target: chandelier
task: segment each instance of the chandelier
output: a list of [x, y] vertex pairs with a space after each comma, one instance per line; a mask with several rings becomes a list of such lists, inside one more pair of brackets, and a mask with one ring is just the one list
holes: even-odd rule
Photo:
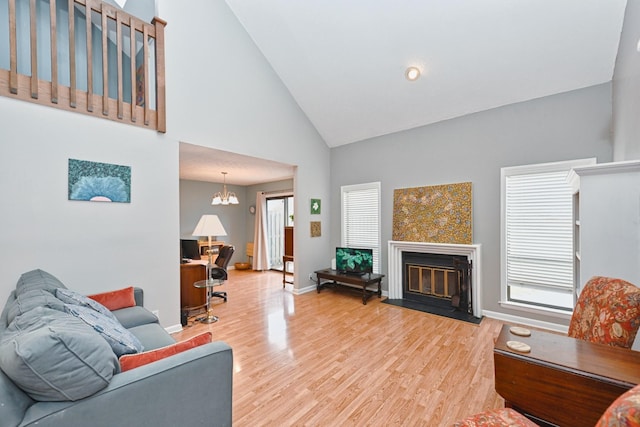
[[214, 195], [211, 204], [214, 205], [221, 205], [238, 204], [239, 202], [237, 197], [234, 192], [228, 193], [226, 185], [226, 176], [227, 172], [221, 172], [223, 175], [224, 184], [223, 185], [223, 193], [219, 192]]

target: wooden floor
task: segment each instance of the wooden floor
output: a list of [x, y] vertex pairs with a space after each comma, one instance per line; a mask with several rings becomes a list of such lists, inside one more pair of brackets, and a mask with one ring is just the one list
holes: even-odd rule
[[182, 332], [174, 334], [175, 339], [182, 340], [209, 329], [215, 340], [223, 340], [233, 348], [234, 360], [233, 421], [236, 426], [447, 426], [459, 419], [480, 411], [503, 406], [503, 401], [494, 390], [492, 348], [502, 323], [485, 317], [480, 326], [385, 304], [374, 297], [364, 306], [358, 294], [330, 289], [298, 295], [282, 288], [282, 274], [273, 272], [258, 273], [232, 270], [227, 283], [215, 290], [228, 291], [228, 303], [216, 298], [214, 312], [221, 320], [211, 325], [189, 322]]

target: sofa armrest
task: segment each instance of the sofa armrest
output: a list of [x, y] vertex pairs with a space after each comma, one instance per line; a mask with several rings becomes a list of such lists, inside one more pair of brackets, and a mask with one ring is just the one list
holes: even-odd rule
[[29, 408], [20, 426], [56, 427], [63, 425], [89, 425], [93, 427], [111, 427], [115, 425], [129, 425], [167, 427], [184, 425], [232, 426], [232, 386], [233, 364], [232, 349], [224, 342], [218, 341], [197, 347], [162, 360], [115, 375], [108, 387], [92, 396], [76, 402], [38, 402]]
[[143, 289], [138, 287], [134, 287], [134, 296], [135, 302], [137, 306], [143, 307], [144, 301], [144, 293]]

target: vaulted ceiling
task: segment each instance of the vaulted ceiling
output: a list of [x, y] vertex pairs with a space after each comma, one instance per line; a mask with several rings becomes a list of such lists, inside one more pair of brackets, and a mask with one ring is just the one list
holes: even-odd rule
[[[626, 0], [235, 0], [225, 0], [233, 12], [330, 148], [417, 127], [489, 109], [604, 83], [612, 80], [626, 4]], [[415, 82], [405, 79], [405, 69], [410, 66], [416, 66], [422, 74]], [[218, 163], [225, 160], [216, 153]], [[182, 147], [181, 153], [193, 147]]]
[[[611, 81], [627, 0], [270, 0], [225, 0], [236, 16], [329, 146], [333, 147], [502, 106]], [[412, 83], [405, 78], [405, 68], [416, 65], [421, 71], [421, 77]]]

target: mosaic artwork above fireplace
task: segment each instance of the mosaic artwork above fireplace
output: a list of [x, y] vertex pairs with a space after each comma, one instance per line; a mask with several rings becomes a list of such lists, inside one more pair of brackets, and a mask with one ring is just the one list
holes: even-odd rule
[[393, 228], [393, 240], [397, 241], [472, 244], [472, 191], [471, 182], [400, 189], [394, 189]]

